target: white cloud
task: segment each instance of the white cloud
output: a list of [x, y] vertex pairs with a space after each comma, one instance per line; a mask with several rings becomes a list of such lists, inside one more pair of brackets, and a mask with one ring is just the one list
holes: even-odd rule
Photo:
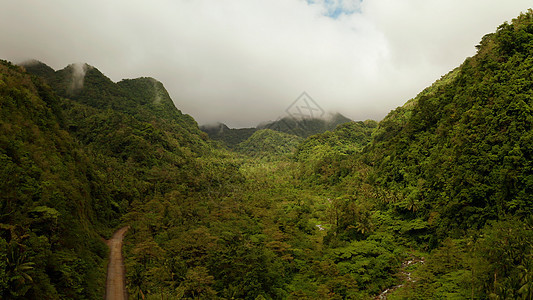
[[[83, 3], [64, 0], [37, 1], [25, 0], [12, 1], [0, 0], [1, 7], [0, 16], [0, 58], [16, 61], [32, 58], [41, 60], [57, 69], [75, 62], [86, 62], [98, 68], [115, 81], [125, 78], [152, 76], [165, 84], [178, 108], [194, 117], [201, 123], [220, 121], [236, 126], [254, 125], [262, 120], [278, 118], [300, 93], [306, 90], [325, 110], [337, 110], [355, 119], [381, 118], [393, 108], [402, 104], [442, 75], [460, 64], [466, 57], [474, 54], [475, 46], [484, 34], [494, 31], [499, 24], [516, 16], [529, 7], [531, 1], [433, 0], [366, 0], [362, 2], [345, 0], [270, 0], [221, 0], [217, 1], [197, 0], [122, 1], [96, 0]], [[338, 7], [344, 12], [329, 18]]]

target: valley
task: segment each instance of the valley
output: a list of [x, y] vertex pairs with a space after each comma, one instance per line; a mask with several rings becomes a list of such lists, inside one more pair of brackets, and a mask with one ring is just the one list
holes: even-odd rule
[[224, 125], [202, 131], [194, 119], [177, 108], [162, 83], [148, 76], [114, 82], [92, 65], [75, 63], [57, 71], [37, 60], [20, 65], [0, 61], [0, 299], [100, 299], [127, 296], [132, 299], [531, 299], [533, 295], [533, 217], [533, 77], [533, 13], [531, 9], [482, 38], [477, 53], [403, 105], [390, 112], [382, 121], [350, 121], [339, 114], [333, 123], [318, 119], [291, 120], [244, 130], [229, 129]]

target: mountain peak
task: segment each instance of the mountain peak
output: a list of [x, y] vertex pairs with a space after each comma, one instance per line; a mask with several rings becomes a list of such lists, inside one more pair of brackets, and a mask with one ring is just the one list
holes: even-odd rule
[[38, 60], [34, 59], [30, 59], [18, 64], [18, 65], [22, 67], [28, 72], [35, 75], [42, 77], [46, 80], [54, 75], [55, 71], [54, 69], [42, 62]]

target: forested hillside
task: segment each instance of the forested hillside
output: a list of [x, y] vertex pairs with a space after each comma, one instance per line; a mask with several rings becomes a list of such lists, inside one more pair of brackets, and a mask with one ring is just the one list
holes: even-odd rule
[[232, 149], [236, 147], [239, 143], [243, 142], [250, 137], [253, 133], [257, 131], [257, 128], [230, 128], [224, 124], [220, 123], [215, 125], [204, 125], [200, 127], [202, 131], [208, 134], [209, 138], [213, 140], [221, 142], [225, 146]]
[[349, 122], [339, 115], [335, 127], [323, 120], [286, 120], [275, 125], [237, 131], [221, 126], [212, 131], [227, 143], [223, 146], [201, 131], [193, 118], [178, 111], [162, 84], [153, 78], [128, 79], [115, 83], [94, 67], [76, 63], [57, 71], [36, 60], [18, 67], [4, 61], [0, 63], [0, 299], [102, 299], [107, 249], [103, 241], [119, 226], [131, 225], [124, 242], [127, 287], [132, 299], [376, 299], [533, 299], [533, 168], [532, 164], [533, 134], [533, 11], [529, 11], [482, 38], [476, 54], [380, 121]]
[[202, 131], [206, 132], [211, 139], [221, 142], [224, 147], [235, 150], [238, 144], [242, 143], [252, 136], [255, 132], [267, 129], [296, 136], [302, 138], [306, 138], [312, 135], [334, 130], [337, 126], [352, 121], [339, 113], [331, 114], [325, 118], [295, 118], [288, 116], [275, 121], [264, 122], [255, 127], [247, 128], [230, 128], [224, 124], [220, 123], [216, 125], [205, 125], [200, 127]]
[[97, 233], [97, 229], [112, 226], [114, 218], [121, 217], [112, 204], [113, 199], [105, 193], [105, 182], [91, 158], [91, 154], [86, 152], [67, 131], [66, 118], [61, 108], [61, 101], [48, 86], [44, 85], [39, 79], [23, 72], [21, 68], [2, 61], [0, 65], [0, 99], [1, 103], [0, 134], [1, 179], [0, 184], [0, 295], [1, 299], [24, 298], [98, 298], [103, 292], [102, 282], [106, 275], [102, 273], [106, 250]]
[[255, 132], [251, 137], [237, 145], [236, 151], [246, 154], [253, 157], [266, 157], [271, 156], [278, 157], [285, 154], [289, 154], [294, 152], [299, 143], [302, 139], [300, 137], [268, 129], [263, 129]]
[[143, 78], [113, 83], [94, 67], [84, 66], [87, 70], [83, 85], [69, 91], [76, 77], [64, 75], [74, 66], [55, 72], [42, 63], [33, 62], [25, 67], [42, 78], [24, 73], [24, 69], [2, 61], [2, 221], [4, 258], [2, 278], [2, 298], [101, 298], [105, 276], [104, 261], [107, 249], [100, 236], [109, 236], [112, 228], [120, 224], [122, 215], [146, 199], [172, 190], [186, 193], [204, 190], [223, 184], [229, 166], [218, 161], [219, 154], [211, 147], [193, 119], [175, 108], [162, 84], [150, 78]]
[[[357, 196], [354, 202], [375, 207], [374, 219], [397, 233], [407, 233], [405, 237], [414, 242], [417, 248], [431, 250], [424, 265], [415, 274], [415, 280], [397, 292], [397, 298], [481, 298], [528, 299], [532, 297], [532, 282], [529, 276], [533, 266], [532, 253], [533, 170], [532, 165], [533, 133], [532, 97], [533, 93], [533, 12], [529, 12], [499, 27], [496, 33], [486, 35], [478, 46], [478, 53], [406, 104], [392, 112], [379, 124], [369, 145], [356, 160], [364, 165], [353, 168], [343, 182], [362, 179], [360, 185], [351, 190]], [[345, 163], [353, 162], [353, 156], [340, 160]], [[370, 190], [364, 193], [366, 185]]]

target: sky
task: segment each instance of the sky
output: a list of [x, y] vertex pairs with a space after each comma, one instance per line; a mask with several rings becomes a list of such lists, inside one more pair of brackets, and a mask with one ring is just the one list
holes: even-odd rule
[[231, 127], [245, 127], [280, 118], [302, 93], [309, 95], [319, 107], [328, 112], [339, 112], [354, 120], [381, 119], [393, 109], [401, 105], [475, 53], [475, 47], [484, 35], [495, 31], [499, 25], [514, 18], [531, 7], [531, 0], [270, 0], [102, 0], [82, 1], [60, 0], [0, 0], [0, 58], [16, 63], [35, 58], [58, 70], [72, 63], [84, 62], [97, 68], [115, 82], [125, 78], [152, 77], [164, 83], [178, 109], [193, 116], [199, 124], [222, 122]]

